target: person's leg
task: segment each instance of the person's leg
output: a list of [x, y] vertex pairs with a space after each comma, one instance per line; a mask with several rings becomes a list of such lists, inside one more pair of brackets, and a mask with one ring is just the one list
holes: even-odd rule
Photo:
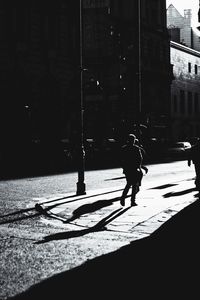
[[120, 203], [123, 207], [125, 204], [125, 199], [127, 195], [130, 188], [130, 183], [127, 181], [126, 185], [124, 189], [121, 197]]
[[136, 205], [135, 198], [139, 188], [138, 184], [135, 184], [133, 185], [132, 186], [131, 202], [131, 206], [132, 206]]
[[140, 185], [141, 186], [143, 175], [143, 173], [140, 169], [140, 172], [138, 174], [138, 190]]

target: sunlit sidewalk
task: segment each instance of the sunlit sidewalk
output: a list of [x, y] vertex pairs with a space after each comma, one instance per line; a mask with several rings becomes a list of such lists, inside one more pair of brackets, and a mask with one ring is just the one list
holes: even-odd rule
[[78, 196], [73, 194], [57, 195], [49, 199], [37, 199], [36, 209], [41, 213], [43, 222], [48, 222], [62, 226], [69, 231], [82, 229], [93, 232], [96, 231], [106, 230], [108, 235], [115, 233], [130, 236], [131, 241], [135, 239], [141, 238], [149, 235], [175, 214], [196, 200], [197, 191], [194, 189], [194, 185], [191, 179], [179, 181], [169, 184], [150, 187], [145, 189], [142, 187], [136, 197], [137, 206], [130, 207], [130, 196], [127, 197], [124, 208], [120, 204], [120, 198], [123, 188], [119, 186], [114, 189], [104, 189], [88, 191], [86, 195]]

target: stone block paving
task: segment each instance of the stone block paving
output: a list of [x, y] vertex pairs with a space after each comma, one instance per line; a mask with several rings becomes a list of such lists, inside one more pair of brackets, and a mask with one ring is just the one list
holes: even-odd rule
[[46, 213], [42, 220], [44, 222], [53, 222], [54, 225], [62, 226], [67, 230], [71, 230], [90, 229], [98, 232], [97, 228], [106, 230], [108, 234], [116, 232], [119, 234], [130, 234], [131, 240], [140, 238], [149, 235], [175, 214], [196, 200], [195, 196], [198, 192], [194, 190], [194, 184], [192, 180], [185, 179], [176, 183], [161, 186], [144, 188], [142, 187], [136, 198], [137, 206], [130, 207], [130, 197], [127, 197], [125, 207], [120, 206], [120, 196], [124, 187], [118, 187], [115, 189], [92, 190], [81, 196], [76, 196], [71, 194], [57, 195], [50, 199], [37, 199], [39, 203]]

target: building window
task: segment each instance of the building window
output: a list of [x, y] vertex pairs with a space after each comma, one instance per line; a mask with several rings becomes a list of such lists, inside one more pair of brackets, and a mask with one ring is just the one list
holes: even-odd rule
[[180, 90], [180, 113], [183, 114], [185, 113], [185, 94], [184, 90]]
[[189, 61], [188, 66], [188, 72], [191, 73], [191, 63]]
[[198, 74], [198, 67], [195, 63], [195, 74]]

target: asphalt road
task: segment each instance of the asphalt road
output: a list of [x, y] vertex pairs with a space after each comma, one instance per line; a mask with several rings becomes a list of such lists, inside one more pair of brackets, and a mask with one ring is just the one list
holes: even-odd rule
[[[119, 197], [124, 186], [125, 182], [121, 169], [115, 169], [91, 171], [86, 172], [85, 177], [87, 195], [76, 197], [76, 190], [77, 174], [75, 173], [2, 181], [0, 183], [0, 196], [1, 231], [0, 235], [1, 251], [1, 267], [0, 272], [1, 284], [0, 299], [6, 299], [23, 291], [47, 278], [78, 266], [86, 261], [115, 250], [129, 243], [134, 239], [138, 239], [150, 234], [159, 226], [157, 216], [162, 219], [161, 224], [172, 215], [167, 213], [170, 207], [172, 214], [176, 214], [177, 210], [194, 201], [195, 192], [193, 188], [194, 167], [189, 168], [185, 160], [171, 163], [150, 165], [148, 174], [144, 177], [141, 191], [138, 195], [138, 206], [131, 209], [127, 202], [126, 207], [122, 209], [119, 204]], [[170, 197], [171, 193], [180, 193], [180, 189], [187, 192], [180, 197]], [[145, 220], [148, 225], [143, 231], [141, 225]], [[40, 204], [41, 211], [35, 208], [36, 204]], [[152, 217], [156, 218], [155, 222], [148, 222]], [[94, 227], [100, 223], [102, 227]]]

